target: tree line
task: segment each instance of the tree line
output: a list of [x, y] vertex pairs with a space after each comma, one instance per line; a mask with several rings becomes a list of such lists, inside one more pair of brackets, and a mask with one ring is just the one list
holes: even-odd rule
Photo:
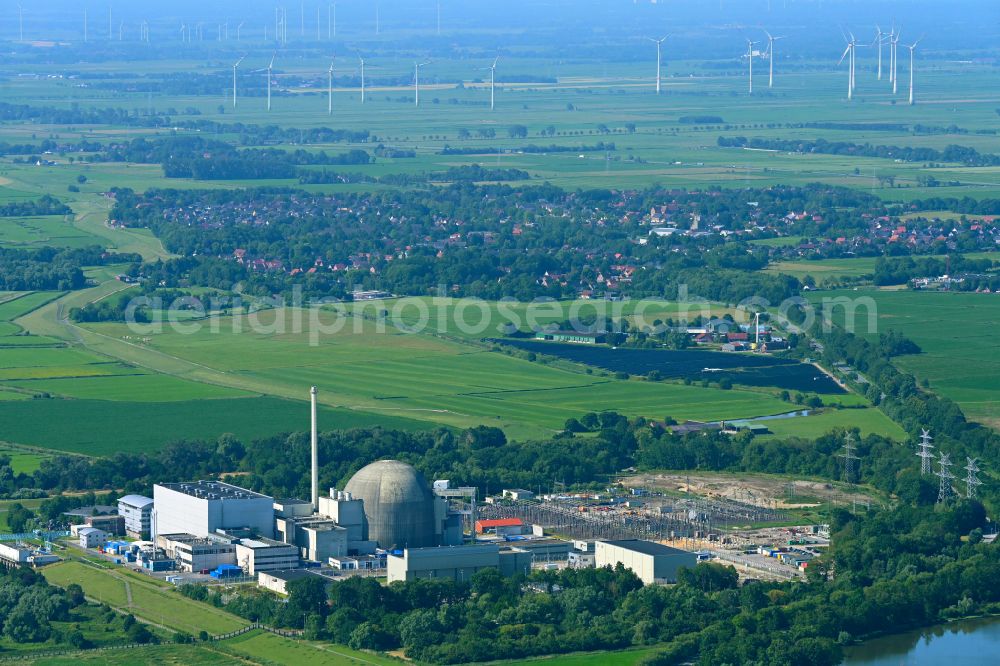
[[889, 145], [876, 145], [837, 141], [833, 142], [823, 139], [810, 140], [800, 139], [773, 139], [757, 137], [719, 137], [717, 141], [718, 147], [729, 148], [747, 148], [788, 152], [812, 153], [893, 159], [909, 162], [942, 162], [957, 163], [972, 167], [1000, 166], [1000, 155], [980, 152], [972, 147], [951, 144], [940, 150], [927, 147], [904, 147]]

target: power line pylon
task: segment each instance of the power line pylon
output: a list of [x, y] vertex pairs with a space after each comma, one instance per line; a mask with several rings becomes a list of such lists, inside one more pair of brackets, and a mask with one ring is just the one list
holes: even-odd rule
[[938, 458], [939, 470], [936, 474], [940, 478], [939, 489], [938, 504], [948, 503], [954, 496], [954, 491], [952, 483], [955, 477], [950, 468], [953, 464], [950, 460], [949, 455], [942, 453]]
[[932, 459], [937, 456], [930, 450], [935, 447], [930, 443], [933, 439], [927, 429], [922, 429], [921, 441], [918, 445], [921, 450], [915, 454], [921, 458], [921, 475], [923, 476], [932, 474]]
[[978, 466], [976, 458], [967, 457], [967, 465], [965, 468], [967, 472], [966, 481], [966, 499], [973, 499], [976, 497], [977, 489], [982, 483], [978, 478], [977, 473], [981, 471]]
[[838, 457], [843, 458], [844, 462], [843, 480], [848, 483], [856, 483], [857, 477], [859, 457], [855, 454], [856, 450], [854, 442], [854, 437], [852, 433], [848, 432], [845, 436], [843, 452]]

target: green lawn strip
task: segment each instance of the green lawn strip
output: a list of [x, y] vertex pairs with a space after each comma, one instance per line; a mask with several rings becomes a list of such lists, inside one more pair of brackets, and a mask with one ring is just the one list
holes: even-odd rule
[[402, 660], [366, 652], [356, 651], [341, 645], [284, 638], [268, 632], [254, 631], [239, 637], [225, 641], [219, 644], [220, 649], [239, 655], [265, 660], [269, 663], [285, 666], [297, 666], [301, 664], [312, 666], [333, 666], [366, 664], [379, 666], [398, 665]]
[[[171, 587], [166, 587], [143, 575], [131, 573], [121, 567], [110, 569], [98, 569], [77, 561], [67, 561], [46, 568], [42, 571], [49, 582], [63, 587], [74, 582], [82, 586], [87, 596], [129, 612], [152, 623], [193, 634], [203, 630], [214, 635], [229, 632], [247, 626], [248, 622], [214, 607], [184, 597]], [[130, 585], [133, 603], [129, 606], [125, 583]]]

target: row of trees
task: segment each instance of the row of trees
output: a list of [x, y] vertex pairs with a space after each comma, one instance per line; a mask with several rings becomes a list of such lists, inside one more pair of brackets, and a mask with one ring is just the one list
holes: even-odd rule
[[995, 166], [1000, 165], [1000, 155], [982, 153], [971, 147], [952, 144], [942, 150], [926, 147], [903, 147], [888, 145], [861, 144], [839, 141], [795, 139], [791, 140], [756, 137], [721, 137], [717, 139], [718, 146], [726, 148], [746, 148], [794, 152], [870, 157], [902, 160], [908, 162], [942, 162], [957, 163], [972, 167]]

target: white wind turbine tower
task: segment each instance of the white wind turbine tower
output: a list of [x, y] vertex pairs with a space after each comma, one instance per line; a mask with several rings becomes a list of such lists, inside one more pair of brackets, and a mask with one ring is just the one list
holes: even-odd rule
[[768, 38], [768, 48], [769, 70], [769, 89], [773, 88], [774, 74], [774, 43], [784, 38], [783, 36], [775, 37], [768, 32], [764, 31]]
[[909, 97], [908, 102], [910, 106], [915, 105], [914, 78], [914, 61], [915, 49], [922, 39], [922, 37], [912, 44], [906, 47], [909, 51]]
[[748, 48], [747, 55], [749, 66], [748, 78], [749, 80], [749, 94], [753, 95], [753, 66], [754, 48], [755, 42], [747, 38]]
[[241, 30], [245, 23], [244, 22], [240, 22], [237, 26], [236, 31], [236, 37], [237, 41], [241, 41]]
[[17, 5], [18, 9], [19, 31], [19, 41], [22, 42], [24, 41], [23, 26], [23, 7], [19, 4]]
[[880, 26], [876, 25], [876, 38], [872, 45], [877, 47], [878, 51], [877, 56], [877, 80], [881, 81], [883, 77], [883, 47], [885, 43], [885, 39], [887, 33], [882, 32]]
[[359, 54], [360, 68], [360, 98], [362, 106], [366, 100], [366, 91], [365, 68], [366, 60]]
[[848, 101], [852, 100], [855, 87], [855, 55], [856, 41], [852, 35], [842, 56], [838, 64], [839, 66], [847, 57], [849, 66], [848, 93]]
[[657, 96], [661, 93], [661, 83], [662, 79], [661, 74], [661, 50], [663, 42], [667, 39], [668, 35], [659, 39], [651, 38], [646, 38], [656, 44], [656, 83], [655, 87]]
[[897, 94], [898, 88], [898, 46], [901, 35], [897, 30], [891, 41], [891, 73], [893, 88], [893, 95]]
[[267, 111], [271, 111], [271, 97], [272, 77], [272, 73], [274, 61], [276, 57], [276, 54], [274, 54], [266, 70], [267, 72]]
[[419, 107], [419, 98], [420, 88], [419, 79], [420, 71], [421, 67], [428, 65], [431, 61], [426, 61], [421, 63], [415, 63], [414, 69], [415, 73], [414, 83], [415, 87], [415, 106]]
[[328, 114], [332, 116], [333, 106], [333, 82], [335, 58], [335, 55], [331, 60], [331, 62], [328, 71]]
[[88, 18], [87, 11], [88, 10], [84, 9], [83, 22], [83, 40], [85, 44], [88, 40]]
[[245, 58], [243, 55], [233, 66], [233, 108], [235, 109], [237, 106], [237, 71], [239, 66]]
[[490, 84], [490, 107], [491, 111], [495, 109], [495, 74], [497, 65], [501, 57], [498, 54], [490, 68], [491, 75]]

